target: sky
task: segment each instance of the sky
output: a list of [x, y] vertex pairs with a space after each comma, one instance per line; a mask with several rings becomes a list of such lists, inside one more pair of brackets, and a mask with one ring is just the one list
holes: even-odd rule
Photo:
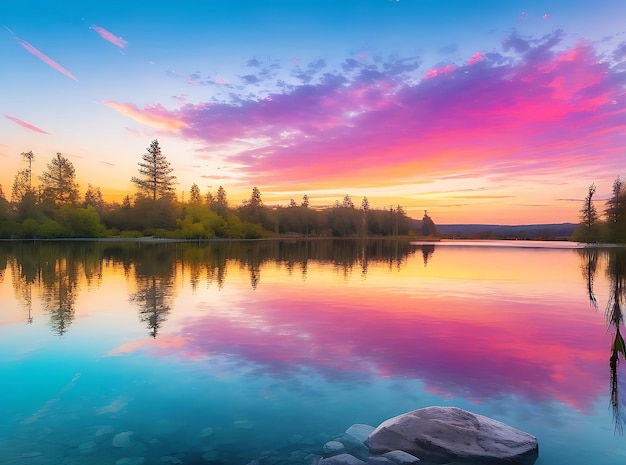
[[421, 218], [425, 209], [436, 223], [518, 224], [576, 222], [589, 185], [595, 182], [598, 209], [602, 210], [616, 176], [626, 177], [626, 1], [431, 1], [427, 0], [205, 1], [94, 1], [2, 0], [0, 8], [0, 184], [9, 199], [15, 173], [27, 165], [20, 153], [34, 151], [33, 173], [38, 176], [58, 151], [72, 161], [83, 193], [89, 183], [101, 188], [106, 201], [117, 201], [135, 190], [130, 180], [151, 141], [156, 138], [173, 168], [180, 200], [195, 182], [203, 194], [224, 186], [231, 206], [237, 206], [258, 186], [265, 205], [287, 205], [307, 194], [314, 206], [331, 205], [349, 194], [357, 206], [366, 195], [372, 208], [403, 207], [411, 217]]

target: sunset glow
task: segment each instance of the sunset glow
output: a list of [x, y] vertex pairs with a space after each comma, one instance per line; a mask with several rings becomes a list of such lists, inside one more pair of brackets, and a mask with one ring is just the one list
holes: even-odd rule
[[307, 193], [313, 205], [328, 205], [348, 193], [358, 202], [365, 195], [374, 209], [401, 204], [409, 215], [419, 219], [426, 208], [437, 223], [488, 223], [509, 224], [575, 222], [588, 185], [596, 183], [599, 201], [605, 200], [617, 175], [626, 176], [624, 157], [626, 137], [626, 38], [620, 18], [626, 17], [626, 4], [602, 0], [595, 2], [530, 1], [522, 7], [510, 2], [465, 3], [370, 0], [359, 2], [192, 2], [188, 4], [137, 1], [124, 7], [69, 3], [67, 8], [57, 8], [59, 3], [40, 0], [31, 3], [7, 2], [0, 7], [5, 33], [0, 46], [6, 65], [0, 74], [5, 96], [0, 123], [0, 183], [8, 193], [16, 171], [24, 166], [20, 153], [31, 150], [35, 153], [34, 173], [38, 175], [56, 152], [71, 155], [83, 193], [88, 183], [100, 187], [109, 201], [134, 193], [130, 180], [146, 147], [157, 137], [176, 173], [179, 199], [195, 181], [204, 193], [224, 187], [234, 207], [257, 185], [267, 205], [285, 205]]

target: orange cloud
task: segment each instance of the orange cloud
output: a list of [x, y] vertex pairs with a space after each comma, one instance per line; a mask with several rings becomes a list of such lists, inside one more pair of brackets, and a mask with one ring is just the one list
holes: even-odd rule
[[143, 110], [132, 104], [128, 103], [119, 103], [111, 101], [103, 101], [104, 104], [114, 109], [123, 115], [129, 117], [142, 124], [160, 129], [172, 131], [176, 131], [186, 126], [186, 123], [174, 116], [160, 104], [152, 106], [146, 106]]

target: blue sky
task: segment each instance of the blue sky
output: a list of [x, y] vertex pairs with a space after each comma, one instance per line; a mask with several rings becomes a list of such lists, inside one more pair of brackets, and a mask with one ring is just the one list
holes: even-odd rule
[[588, 184], [596, 182], [600, 199], [609, 194], [612, 178], [626, 174], [621, 155], [624, 144], [624, 76], [626, 3], [609, 1], [366, 1], [190, 1], [135, 1], [131, 2], [25, 1], [0, 3], [0, 55], [2, 59], [0, 109], [0, 182], [8, 198], [15, 171], [24, 167], [20, 152], [34, 150], [36, 175], [58, 151], [74, 162], [80, 186], [97, 185], [111, 201], [133, 191], [130, 180], [150, 140], [158, 138], [179, 179], [179, 194], [196, 182], [204, 193], [223, 184], [233, 205], [249, 195], [252, 186], [259, 187], [267, 204], [284, 204], [307, 193], [316, 205], [330, 204], [348, 194], [357, 199], [366, 195], [374, 207], [401, 204], [417, 217], [427, 207], [440, 222], [524, 223], [530, 221], [575, 221]]

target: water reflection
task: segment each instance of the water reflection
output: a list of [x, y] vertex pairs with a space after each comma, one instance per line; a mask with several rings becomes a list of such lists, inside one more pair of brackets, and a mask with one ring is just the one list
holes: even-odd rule
[[626, 360], [626, 346], [621, 331], [624, 321], [623, 311], [626, 300], [626, 250], [622, 248], [608, 249], [594, 248], [580, 250], [583, 261], [582, 269], [587, 285], [587, 292], [591, 303], [597, 310], [598, 306], [594, 290], [594, 282], [596, 278], [597, 268], [600, 254], [602, 254], [606, 264], [606, 273], [609, 279], [609, 294], [605, 314], [608, 326], [612, 334], [611, 350], [609, 359], [610, 375], [610, 400], [615, 430], [621, 433], [626, 422], [626, 417], [621, 409], [623, 403], [619, 380], [619, 368], [620, 358]]
[[[256, 372], [289, 378], [308, 371], [330, 380], [363, 380], [387, 377], [421, 380], [429, 392], [479, 401], [513, 395], [537, 403], [557, 401], [587, 412], [606, 387], [606, 340], [596, 316], [586, 308], [585, 297], [571, 293], [580, 283], [574, 251], [467, 249], [436, 248], [434, 244], [414, 246], [402, 241], [329, 240], [293, 241], [190, 243], [62, 242], [0, 243], [0, 265], [3, 260], [27, 322], [46, 314], [51, 330], [58, 335], [67, 334], [80, 307], [81, 295], [105, 285], [114, 276], [125, 277], [127, 288], [117, 288], [150, 338], [134, 341], [130, 335], [107, 353], [119, 355], [142, 350], [155, 357], [172, 356], [195, 361], [225, 359]], [[623, 260], [586, 249], [582, 255], [588, 298], [597, 306], [594, 286], [605, 260], [615, 285], [610, 295], [622, 295], [609, 321], [617, 322], [612, 350], [615, 358], [612, 380], [617, 405], [617, 362], [622, 351], [623, 270]], [[563, 263], [570, 264], [574, 276], [559, 284], [559, 274], [566, 274]]]

